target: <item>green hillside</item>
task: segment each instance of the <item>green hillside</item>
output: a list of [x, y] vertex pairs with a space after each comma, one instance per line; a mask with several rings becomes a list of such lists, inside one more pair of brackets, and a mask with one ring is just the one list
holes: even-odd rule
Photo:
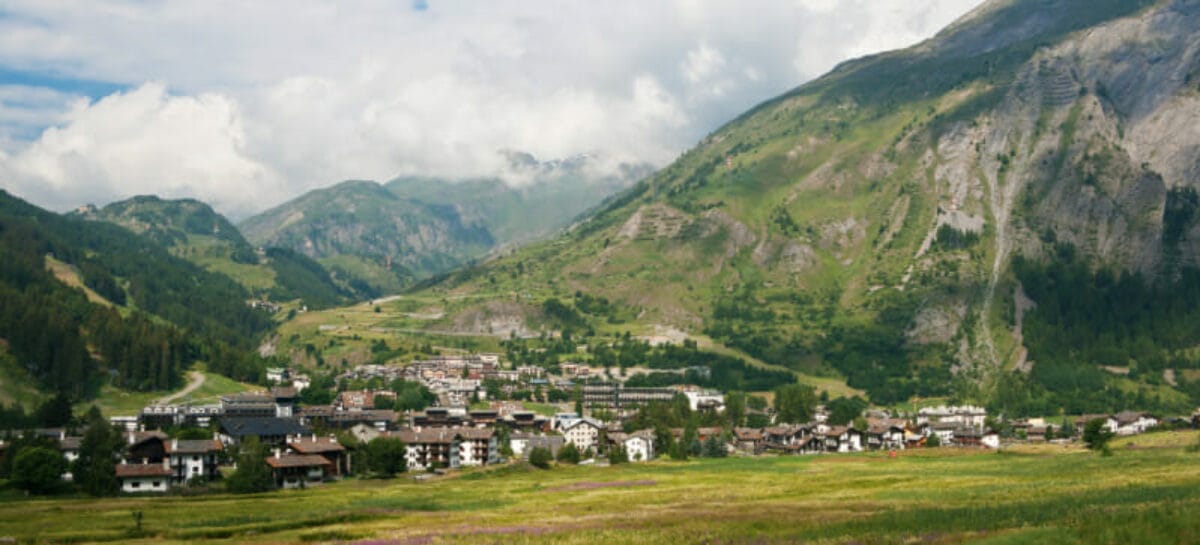
[[[1015, 1], [989, 2], [932, 39], [912, 48], [846, 63], [822, 78], [763, 104], [710, 135], [673, 164], [620, 195], [564, 235], [423, 283], [410, 297], [438, 311], [436, 319], [416, 319], [410, 310], [393, 315], [403, 329], [482, 334], [480, 322], [527, 332], [572, 329], [585, 345], [610, 343], [616, 335], [676, 331], [775, 367], [844, 380], [882, 405], [933, 396], [985, 403], [1009, 413], [1034, 414], [1143, 408], [1178, 411], [1200, 401], [1196, 385], [1176, 378], [1199, 366], [1200, 331], [1182, 325], [1197, 322], [1193, 269], [1200, 264], [1200, 227], [1188, 154], [1153, 153], [1147, 142], [1200, 144], [1200, 134], [1161, 127], [1161, 119], [1195, 114], [1200, 70], [1187, 52], [1197, 47], [1200, 13], [1181, 2]], [[1148, 295], [1138, 314], [1118, 305], [1089, 307], [1088, 321], [1051, 302], [1049, 292], [1067, 298]], [[561, 301], [579, 320], [546, 321], [546, 304]], [[1055, 281], [1078, 260], [1088, 272], [1065, 284]], [[1055, 335], [1055, 324], [1075, 319], [1071, 336]], [[1103, 339], [1104, 353], [1085, 349]]]
[[89, 399], [104, 384], [131, 390], [170, 390], [182, 385], [182, 371], [196, 360], [211, 361], [210, 370], [251, 380], [261, 372], [261, 362], [250, 353], [258, 337], [274, 326], [271, 317], [244, 304], [249, 294], [226, 276], [208, 272], [117, 226], [47, 212], [0, 191], [0, 342], [23, 373], [6, 373], [5, 381], [21, 382], [28, 375], [44, 391], [61, 394], [72, 399]]
[[140, 196], [107, 205], [101, 209], [87, 209], [77, 214], [86, 218], [114, 223], [149, 238], [165, 247], [172, 255], [186, 259], [212, 272], [223, 274], [236, 281], [256, 296], [279, 301], [301, 300], [303, 304], [313, 308], [324, 308], [348, 302], [359, 293], [348, 283], [340, 284], [319, 264], [302, 254], [281, 248], [269, 248], [260, 253], [246, 241], [236, 227], [206, 204], [191, 199], [167, 200], [152, 196]]
[[526, 185], [513, 186], [498, 179], [451, 180], [422, 177], [399, 178], [384, 185], [366, 181], [349, 181], [307, 194], [246, 220], [240, 226], [248, 239], [257, 244], [287, 248], [319, 260], [340, 279], [373, 296], [395, 293], [412, 285], [412, 280], [446, 272], [501, 248], [544, 237], [569, 225], [576, 217], [650, 172], [645, 166], [624, 165], [611, 174], [596, 171], [587, 158], [542, 163], [524, 154], [509, 154], [515, 170], [530, 180]]

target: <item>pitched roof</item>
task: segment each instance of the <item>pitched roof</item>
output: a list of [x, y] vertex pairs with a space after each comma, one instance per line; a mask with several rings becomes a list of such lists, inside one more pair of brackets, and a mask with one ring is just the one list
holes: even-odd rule
[[270, 456], [266, 458], [267, 463], [270, 467], [278, 469], [284, 468], [327, 466], [332, 464], [323, 457], [318, 455], [298, 454], [283, 454], [278, 457]]
[[115, 477], [120, 478], [145, 477], [168, 477], [173, 474], [172, 470], [160, 464], [119, 464], [115, 466]]
[[311, 437], [305, 437], [298, 440], [288, 442], [288, 446], [299, 453], [304, 454], [317, 454], [331, 452], [343, 452], [346, 450], [344, 446], [338, 443], [335, 439], [327, 437], [316, 437], [315, 440]]
[[432, 428], [428, 429], [416, 430], [410, 429], [400, 430], [392, 435], [400, 438], [404, 443], [412, 445], [417, 444], [449, 444], [453, 443], [455, 439], [459, 438], [459, 434], [457, 430], [446, 428]]
[[59, 446], [60, 450], [71, 451], [79, 450], [82, 441], [82, 437], [72, 436], [68, 436], [59, 440]]
[[204, 440], [171, 440], [164, 443], [166, 452], [170, 454], [204, 454], [223, 450], [223, 446], [220, 441], [209, 439]]
[[473, 440], [484, 439], [489, 439], [495, 436], [495, 430], [491, 428], [462, 428], [457, 430], [461, 438]]
[[308, 430], [295, 419], [270, 417], [227, 417], [220, 420], [221, 431], [235, 437], [241, 437], [254, 435], [261, 436], [282, 436], [306, 433]]
[[733, 431], [734, 436], [739, 440], [744, 441], [758, 441], [763, 439], [763, 431], [758, 429], [748, 428], [734, 428]]

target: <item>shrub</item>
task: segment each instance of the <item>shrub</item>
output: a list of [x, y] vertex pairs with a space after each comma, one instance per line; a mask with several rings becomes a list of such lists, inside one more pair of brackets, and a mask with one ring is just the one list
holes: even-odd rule
[[15, 457], [13, 468], [13, 482], [19, 488], [33, 494], [47, 494], [56, 491], [60, 485], [62, 475], [66, 468], [65, 460], [58, 452], [45, 447], [34, 447], [24, 449]]
[[565, 463], [575, 465], [579, 463], [582, 458], [582, 454], [579, 450], [573, 443], [567, 442], [559, 451], [556, 458], [559, 463]]
[[529, 461], [531, 465], [543, 469], [548, 469], [553, 458], [551, 451], [545, 447], [534, 447], [529, 454]]

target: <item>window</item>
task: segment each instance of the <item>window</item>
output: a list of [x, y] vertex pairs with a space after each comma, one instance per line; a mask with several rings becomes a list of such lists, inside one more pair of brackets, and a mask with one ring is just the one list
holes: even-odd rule
[[130, 484], [130, 488], [131, 488], [135, 489], [140, 488], [141, 482], [135, 481]]
[[152, 487], [155, 488], [159, 488], [161, 485], [161, 481], [155, 481], [152, 483]]
[[197, 462], [200, 460], [200, 456], [196, 455], [193, 455], [192, 460]]

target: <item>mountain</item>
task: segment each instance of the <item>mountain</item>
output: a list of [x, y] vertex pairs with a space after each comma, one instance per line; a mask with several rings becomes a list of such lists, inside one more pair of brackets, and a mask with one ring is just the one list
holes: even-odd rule
[[112, 223], [149, 238], [166, 248], [172, 255], [186, 259], [210, 271], [229, 276], [257, 296], [279, 301], [300, 300], [304, 305], [314, 308], [323, 308], [346, 303], [359, 294], [348, 285], [340, 285], [320, 264], [301, 254], [282, 248], [266, 248], [261, 255], [243, 237], [236, 227], [206, 204], [192, 199], [166, 200], [153, 196], [140, 196], [110, 204], [100, 209], [90, 206], [79, 209], [73, 214], [84, 218]]
[[1011, 415], [1094, 412], [1128, 408], [1184, 410], [1200, 400], [1200, 197], [1200, 1], [992, 0], [920, 45], [844, 63], [825, 76], [756, 107], [702, 140], [673, 164], [610, 201], [565, 234], [425, 283], [411, 297], [437, 297], [446, 315], [428, 328], [470, 327], [505, 305], [504, 330], [520, 331], [545, 315], [539, 301], [565, 301], [599, 330], [615, 322], [627, 331], [679, 331], [797, 371], [843, 378], [882, 405], [935, 396], [983, 403]]
[[133, 390], [164, 390], [182, 385], [182, 370], [198, 359], [207, 361], [211, 370], [241, 378], [254, 378], [262, 366], [251, 354], [258, 337], [274, 327], [270, 316], [245, 305], [249, 294], [228, 277], [207, 271], [116, 225], [46, 212], [0, 190], [0, 345], [5, 353], [5, 370], [15, 365], [15, 373], [33, 378], [42, 389], [76, 399], [90, 397], [102, 383]]
[[432, 178], [399, 178], [384, 185], [367, 181], [348, 181], [329, 188], [314, 191], [243, 222], [240, 226], [247, 238], [256, 244], [284, 247], [317, 259], [341, 276], [358, 280], [379, 294], [400, 291], [414, 280], [445, 272], [503, 246], [542, 237], [568, 225], [570, 221], [611, 194], [626, 187], [649, 171], [645, 167], [621, 166], [615, 175], [595, 174], [587, 157], [565, 161], [539, 162], [526, 154], [512, 153], [508, 156], [514, 173], [529, 183], [515, 188], [495, 178], [454, 181]]

